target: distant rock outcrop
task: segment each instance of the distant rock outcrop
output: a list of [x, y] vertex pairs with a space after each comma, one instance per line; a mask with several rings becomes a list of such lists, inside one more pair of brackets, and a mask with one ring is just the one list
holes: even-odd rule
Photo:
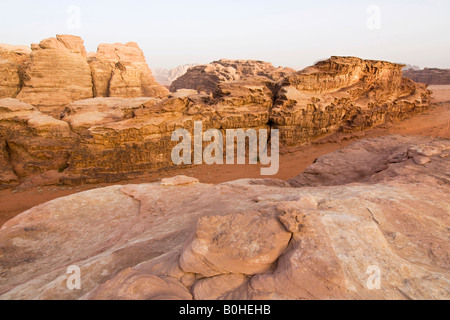
[[[7, 222], [0, 230], [0, 299], [182, 299], [186, 300], [347, 299], [449, 300], [450, 270], [448, 231], [450, 148], [450, 140], [422, 137], [388, 136], [382, 138], [363, 140], [347, 148], [318, 159], [317, 164], [292, 181], [292, 187], [279, 180], [240, 180], [217, 185], [201, 184], [192, 179], [189, 184], [163, 185], [159, 183], [109, 187], [76, 194], [35, 207]], [[67, 290], [68, 265], [78, 265], [82, 274], [80, 290]], [[332, 179], [329, 187], [319, 184], [328, 180]], [[170, 181], [188, 181], [185, 176]], [[336, 161], [337, 165], [330, 167], [329, 161]]]
[[175, 68], [170, 69], [158, 68], [154, 68], [153, 71], [156, 81], [162, 85], [171, 87], [170, 86], [171, 84], [180, 77], [182, 76], [192, 67], [198, 66], [198, 64], [184, 64], [186, 65], [181, 65]]
[[419, 83], [424, 83], [428, 85], [450, 85], [450, 69], [426, 68], [422, 70], [407, 70], [402, 73], [407, 78]]

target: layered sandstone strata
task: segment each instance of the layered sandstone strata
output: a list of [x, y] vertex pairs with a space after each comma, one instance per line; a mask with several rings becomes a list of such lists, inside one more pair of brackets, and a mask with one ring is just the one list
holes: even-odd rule
[[152, 97], [161, 98], [168, 95], [168, 90], [156, 82], [147, 64], [143, 52], [135, 42], [130, 42], [126, 44], [114, 43], [116, 44], [103, 44], [99, 45], [98, 50], [95, 56], [89, 58], [89, 63], [92, 73], [94, 88], [94, 97], [122, 97], [126, 98], [145, 97]]
[[215, 93], [219, 84], [226, 83], [231, 83], [235, 81], [244, 81], [256, 77], [260, 77], [267, 81], [276, 82], [281, 80], [286, 76], [296, 71], [292, 69], [280, 67], [276, 68], [271, 64], [263, 61], [241, 60], [233, 60], [223, 59], [207, 65], [203, 65], [190, 68], [185, 74], [172, 83], [170, 91], [174, 92], [180, 89], [192, 89], [209, 94], [210, 93]]
[[[424, 137], [389, 136], [359, 142], [336, 153], [320, 158], [314, 166], [289, 183], [275, 180], [241, 180], [217, 185], [201, 184], [194, 179], [179, 177], [159, 183], [110, 187], [85, 192], [56, 200], [32, 209], [7, 222], [0, 230], [0, 299], [258, 299], [449, 299], [450, 271], [448, 232], [449, 178], [446, 174], [450, 169], [450, 140]], [[78, 265], [81, 271], [81, 290], [67, 290], [68, 265]], [[338, 164], [330, 169], [329, 164], [331, 160]], [[327, 187], [319, 183], [331, 181]]]
[[333, 57], [328, 60], [322, 61], [313, 66], [286, 77], [283, 81], [271, 112], [271, 120], [275, 128], [280, 129], [283, 143], [293, 145], [308, 141], [313, 138], [339, 131], [346, 132], [361, 131], [384, 123], [389, 120], [396, 121], [408, 115], [422, 111], [428, 107], [430, 94], [425, 85], [420, 85], [402, 77], [402, 65], [387, 62], [366, 60], [350, 57]]
[[74, 101], [89, 98], [93, 96], [91, 71], [86, 59], [86, 53], [82, 39], [75, 36], [59, 35], [55, 38], [51, 38], [41, 41], [41, 43], [32, 45], [32, 52], [30, 62], [24, 71], [23, 80], [23, 86], [17, 98], [24, 102], [32, 104], [43, 111], [57, 115], [64, 106]]
[[168, 96], [168, 90], [163, 87], [155, 81], [147, 64], [143, 53], [136, 43], [132, 42], [125, 44], [101, 44], [98, 48], [98, 52], [87, 55], [83, 41], [80, 37], [68, 35], [57, 35], [56, 38], [45, 39], [38, 44], [34, 44], [29, 48], [22, 46], [0, 45], [0, 98], [16, 98], [26, 103], [30, 103], [41, 111], [59, 118], [61, 113], [68, 104], [79, 100], [97, 97], [120, 97], [125, 98], [148, 97], [162, 98]]
[[[69, 103], [58, 118], [68, 125], [68, 130], [76, 136], [77, 142], [70, 149], [62, 182], [68, 183], [118, 181], [151, 171], [174, 166], [171, 156], [172, 149], [179, 143], [171, 140], [172, 134], [176, 129], [186, 129], [193, 135], [194, 121], [203, 121], [203, 131], [214, 128], [224, 132], [228, 129], [279, 129], [282, 146], [297, 145], [317, 139], [328, 134], [360, 131], [416, 113], [428, 107], [430, 93], [425, 86], [402, 77], [401, 65], [378, 61], [373, 61], [344, 57], [334, 57], [299, 72], [274, 67], [266, 63], [247, 61], [222, 60], [211, 65], [192, 68], [182, 77], [193, 89], [181, 89], [167, 97], [159, 98], [122, 98], [98, 97]], [[121, 61], [131, 61], [137, 49], [134, 44], [121, 46], [125, 53], [120, 53]], [[117, 51], [114, 46], [104, 46], [96, 57], [108, 56]], [[84, 55], [81, 45], [69, 47], [80, 56]], [[90, 62], [95, 65], [109, 60], [96, 58]], [[142, 90], [141, 85], [125, 87], [131, 89]], [[10, 145], [5, 145], [1, 150], [7, 150]], [[112, 62], [102, 65], [110, 68]], [[105, 78], [98, 73], [98, 79]], [[143, 61], [141, 67], [146, 70]], [[197, 78], [204, 79], [198, 83]]]
[[4, 44], [0, 44], [0, 99], [5, 98], [15, 98], [20, 91], [22, 85], [23, 69], [27, 62], [29, 61], [31, 53], [31, 49], [24, 46], [15, 46]]
[[68, 166], [67, 162], [70, 157], [69, 152], [78, 141], [78, 136], [71, 129], [68, 123], [44, 114], [31, 105], [19, 101], [14, 99], [0, 99], [0, 163], [2, 163], [0, 174], [0, 185], [3, 187], [13, 184], [17, 184], [23, 178], [53, 170], [57, 170], [64, 171]]

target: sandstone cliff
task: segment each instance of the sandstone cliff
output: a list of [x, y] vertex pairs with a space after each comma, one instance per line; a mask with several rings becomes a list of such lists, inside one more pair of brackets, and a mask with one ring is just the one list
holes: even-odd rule
[[22, 85], [23, 69], [30, 58], [31, 52], [30, 48], [23, 46], [15, 46], [3, 44], [0, 44], [0, 99], [5, 98], [15, 98], [20, 91]]
[[116, 44], [101, 44], [98, 48], [97, 54], [89, 59], [89, 64], [91, 68], [94, 86], [94, 97], [122, 97], [126, 98], [145, 97], [154, 97], [161, 98], [168, 95], [168, 91], [155, 81], [146, 62], [143, 52], [136, 43], [131, 42], [126, 44], [114, 43]]
[[65, 105], [73, 101], [92, 97], [92, 81], [90, 68], [86, 60], [86, 53], [82, 39], [74, 36], [62, 36], [60, 35], [55, 38], [51, 38], [44, 40], [38, 45], [32, 45], [32, 52], [30, 62], [25, 69], [23, 77], [23, 86], [17, 98], [23, 102], [32, 104], [42, 111], [57, 115]]
[[209, 64], [190, 68], [186, 74], [182, 76], [172, 83], [171, 91], [174, 92], [180, 89], [192, 89], [209, 94], [210, 93], [215, 93], [219, 84], [227, 83], [231, 83], [235, 81], [241, 81], [257, 77], [261, 77], [268, 81], [276, 82], [282, 79], [287, 75], [296, 72], [292, 69], [288, 68], [275, 68], [272, 64], [261, 61], [241, 60], [233, 60], [223, 59]]
[[[200, 184], [194, 179], [179, 177], [152, 184], [116, 186], [85, 192], [56, 200], [27, 211], [5, 224], [0, 230], [0, 299], [290, 299], [449, 299], [450, 271], [448, 232], [450, 204], [449, 200], [450, 140], [422, 137], [389, 136], [381, 138], [361, 141], [345, 149], [319, 159], [316, 164], [290, 183], [274, 180], [241, 180], [218, 185]], [[70, 264], [79, 266], [82, 274], [81, 290], [67, 290], [67, 268]], [[379, 270], [380, 288], [374, 288], [373, 274]], [[336, 161], [335, 173], [330, 172], [329, 161]], [[333, 179], [328, 187], [319, 184], [328, 180], [331, 174]]]
[[79, 100], [97, 97], [120, 97], [124, 98], [147, 97], [155, 97], [160, 98], [168, 95], [168, 90], [163, 87], [155, 81], [147, 64], [143, 53], [136, 43], [131, 42], [126, 44], [103, 44], [99, 46], [96, 54], [87, 54], [85, 49], [83, 40], [79, 37], [67, 35], [57, 35], [56, 38], [45, 39], [38, 44], [32, 44], [31, 49], [21, 46], [0, 45], [0, 98], [16, 98], [26, 103], [30, 103], [41, 111], [59, 118], [60, 114], [68, 104]]
[[339, 131], [345, 132], [360, 131], [383, 123], [390, 120], [397, 120], [414, 113], [422, 111], [428, 107], [430, 94], [425, 85], [420, 85], [402, 77], [402, 65], [387, 62], [366, 60], [350, 57], [333, 57], [328, 60], [322, 61], [313, 66], [286, 77], [281, 86], [271, 112], [271, 120], [276, 128], [281, 130], [281, 139], [285, 144], [292, 145], [309, 140], [313, 137], [317, 137]]
[[15, 185], [23, 178], [53, 170], [64, 170], [68, 166], [67, 162], [70, 158], [69, 151], [76, 144], [79, 139], [77, 135], [72, 131], [68, 123], [44, 114], [31, 105], [12, 99], [0, 99], [0, 163], [2, 163], [0, 174], [0, 188]]
[[[177, 143], [171, 141], [172, 131], [182, 128], [192, 133], [194, 121], [203, 121], [203, 130], [214, 128], [224, 131], [230, 129], [280, 129], [282, 146], [297, 145], [317, 139], [327, 134], [361, 131], [389, 121], [395, 121], [428, 108], [430, 94], [425, 85], [418, 84], [402, 77], [401, 65], [378, 61], [370, 61], [345, 57], [335, 57], [298, 72], [289, 69], [277, 68], [264, 62], [224, 60], [209, 65], [192, 68], [173, 85], [187, 83], [191, 89], [179, 90], [168, 97], [121, 98], [101, 97], [69, 103], [58, 118], [68, 125], [68, 129], [76, 138], [62, 141], [55, 136], [57, 142], [69, 147], [57, 165], [65, 173], [61, 178], [61, 183], [74, 184], [89, 182], [114, 182], [133, 177], [142, 173], [172, 166], [171, 152]], [[131, 63], [135, 54], [140, 51], [134, 44], [101, 46], [98, 53], [90, 61], [95, 80], [95, 87], [100, 91], [113, 88], [127, 95], [142, 91], [142, 77], [127, 78], [126, 74], [135, 67], [136, 74], [150, 75], [143, 61], [136, 65]], [[7, 154], [11, 151], [10, 134], [6, 135], [9, 129], [15, 131], [11, 121], [4, 119], [3, 124], [5, 133], [0, 135], [5, 142], [2, 153]], [[73, 55], [83, 56], [82, 46], [70, 46]], [[42, 166], [34, 171], [38, 173], [55, 168], [41, 161]], [[46, 142], [41, 147], [41, 152], [54, 152]], [[118, 82], [107, 77], [111, 72], [120, 74]], [[26, 121], [22, 121], [24, 130], [35, 132]], [[112, 52], [119, 53], [120, 61], [112, 60]], [[34, 173], [21, 170], [20, 178]], [[4, 105], [17, 103], [6, 99]], [[128, 71], [120, 71], [122, 64]], [[3, 156], [3, 161], [8, 163], [8, 157]], [[129, 79], [128, 86], [122, 86]], [[102, 73], [103, 66], [107, 71]]]

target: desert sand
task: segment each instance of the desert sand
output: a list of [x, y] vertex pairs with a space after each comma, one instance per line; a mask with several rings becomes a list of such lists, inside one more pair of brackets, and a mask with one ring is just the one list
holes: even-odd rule
[[[433, 91], [433, 99], [429, 110], [413, 116], [394, 124], [386, 124], [361, 133], [342, 136], [332, 135], [310, 144], [298, 147], [281, 149], [280, 162], [280, 169], [277, 175], [271, 178], [286, 180], [292, 179], [301, 173], [319, 157], [347, 146], [360, 139], [378, 137], [394, 134], [411, 135], [418, 135], [435, 137], [450, 138], [450, 85], [435, 85], [428, 88]], [[0, 226], [13, 217], [33, 207], [51, 200], [66, 196], [83, 191], [113, 185], [108, 183], [85, 185], [76, 187], [62, 186], [42, 186], [36, 185], [26, 189], [10, 189], [0, 191]], [[203, 183], [216, 184], [246, 178], [261, 178], [259, 165], [227, 165], [217, 166], [200, 165], [191, 167], [165, 170], [159, 172], [146, 174], [136, 179], [124, 181], [120, 184], [127, 184], [155, 182], [167, 177], [172, 177], [178, 175], [185, 175], [197, 178]]]

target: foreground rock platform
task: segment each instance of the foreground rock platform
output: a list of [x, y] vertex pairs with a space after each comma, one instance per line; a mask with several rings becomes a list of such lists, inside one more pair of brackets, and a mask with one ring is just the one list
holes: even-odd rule
[[[176, 178], [164, 186], [158, 183], [138, 185], [116, 186], [88, 191], [52, 201], [25, 212], [5, 224], [0, 230], [0, 299], [304, 299], [449, 299], [450, 275], [449, 244], [450, 140], [423, 137], [390, 136], [381, 138], [363, 140], [332, 154], [322, 157], [302, 174], [288, 183], [269, 179], [240, 180], [216, 185], [202, 184], [184, 177]], [[81, 268], [81, 290], [67, 290], [67, 268], [72, 264]], [[380, 290], [372, 288], [370, 277], [373, 269], [380, 271]]]

